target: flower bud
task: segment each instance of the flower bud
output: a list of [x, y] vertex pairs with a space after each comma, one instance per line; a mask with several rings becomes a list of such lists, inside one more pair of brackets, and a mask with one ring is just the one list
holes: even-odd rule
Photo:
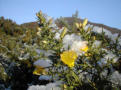
[[80, 22], [79, 26], [82, 27], [82, 23]]
[[90, 32], [92, 29], [89, 27], [88, 26], [87, 32]]
[[45, 41], [41, 41], [45, 44], [48, 42], [44, 40]]
[[40, 31], [39, 32], [38, 30], [37, 35], [40, 36]]
[[75, 23], [76, 27], [79, 28], [79, 24], [77, 23]]
[[97, 37], [93, 36], [93, 40], [96, 40], [96, 38]]
[[65, 26], [60, 36], [61, 39], [64, 37], [67, 31], [67, 28]]
[[39, 27], [36, 29], [39, 31], [41, 31], [41, 28]]
[[87, 24], [88, 20], [86, 17], [83, 22], [83, 26], [84, 28]]

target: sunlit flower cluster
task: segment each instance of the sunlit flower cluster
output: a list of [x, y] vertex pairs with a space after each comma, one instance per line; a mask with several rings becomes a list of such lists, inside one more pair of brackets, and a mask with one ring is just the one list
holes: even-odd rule
[[84, 19], [83, 23], [79, 22], [81, 23], [75, 23], [77, 28], [81, 28], [82, 27], [83, 28], [87, 25], [88, 21], [88, 19]]

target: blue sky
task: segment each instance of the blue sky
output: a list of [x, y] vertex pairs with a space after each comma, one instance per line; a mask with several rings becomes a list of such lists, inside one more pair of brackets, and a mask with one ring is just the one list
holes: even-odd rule
[[121, 29], [121, 0], [0, 0], [0, 16], [5, 16], [3, 17], [11, 19], [14, 21], [18, 24], [24, 23], [27, 22], [36, 21], [36, 13], [40, 10], [45, 13], [52, 17], [56, 18], [61, 16], [66, 17], [73, 16], [71, 15], [75, 13], [76, 10], [80, 11], [79, 12], [79, 16], [82, 18], [87, 18], [92, 22], [101, 23], [109, 26], [114, 27]]

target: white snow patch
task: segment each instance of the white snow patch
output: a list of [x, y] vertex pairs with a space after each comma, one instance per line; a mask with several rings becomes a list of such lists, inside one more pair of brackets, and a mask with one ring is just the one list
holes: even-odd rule
[[109, 78], [112, 83], [119, 85], [121, 85], [121, 74], [117, 71], [113, 72], [113, 73], [110, 78]]
[[85, 45], [86, 47], [88, 42], [86, 41], [73, 41], [72, 46], [71, 44], [70, 50], [76, 51], [75, 52], [79, 55], [81, 55], [83, 52], [82, 53], [81, 48], [85, 47]]
[[51, 56], [49, 55], [54, 55], [52, 54], [56, 52], [52, 50], [44, 50], [36, 49], [36, 51], [39, 55], [41, 53], [42, 54], [46, 57]]
[[58, 86], [61, 85], [62, 82], [61, 81], [57, 81], [54, 83], [50, 83], [46, 85], [35, 85], [29, 86], [28, 90], [60, 90], [62, 89]]
[[40, 75], [39, 80], [49, 80], [53, 77], [47, 75]]
[[116, 63], [118, 61], [119, 57], [118, 57], [110, 51], [107, 51], [107, 54], [103, 57], [105, 58], [100, 58], [102, 59], [98, 62], [100, 66], [104, 65], [108, 63], [108, 60], [112, 60], [113, 63]]
[[65, 37], [63, 39], [63, 46], [64, 50], [68, 50], [70, 48], [68, 47], [72, 47], [71, 46], [74, 41], [81, 41], [81, 37], [78, 35], [74, 34], [68, 35], [69, 34], [65, 35]]
[[99, 47], [101, 45], [101, 41], [97, 40], [95, 40], [93, 44], [93, 47], [96, 47], [94, 46]]
[[51, 60], [47, 59], [47, 60], [40, 59], [42, 60], [38, 60], [34, 62], [35, 67], [36, 66], [45, 67], [50, 67], [52, 64]]

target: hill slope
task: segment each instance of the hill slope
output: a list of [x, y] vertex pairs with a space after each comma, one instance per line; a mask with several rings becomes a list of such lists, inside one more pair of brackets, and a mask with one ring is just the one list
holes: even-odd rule
[[[121, 30], [119, 29], [108, 26], [104, 25], [105, 24], [95, 23], [88, 21], [88, 24], [93, 25], [93, 26], [103, 28], [107, 30], [111, 31], [112, 34], [116, 33], [120, 33], [118, 34], [121, 35]], [[38, 26], [37, 22], [32, 22], [28, 23], [25, 23], [20, 25], [26, 27], [30, 29], [36, 29], [37, 25]], [[73, 21], [74, 23], [74, 18], [72, 17], [64, 17], [64, 20], [70, 25], [72, 25]], [[78, 19], [78, 22], [81, 22], [79, 21], [83, 22], [83, 19]], [[60, 26], [57, 22], [56, 24], [59, 26]], [[56, 19], [56, 21], [57, 21], [57, 20]]]

